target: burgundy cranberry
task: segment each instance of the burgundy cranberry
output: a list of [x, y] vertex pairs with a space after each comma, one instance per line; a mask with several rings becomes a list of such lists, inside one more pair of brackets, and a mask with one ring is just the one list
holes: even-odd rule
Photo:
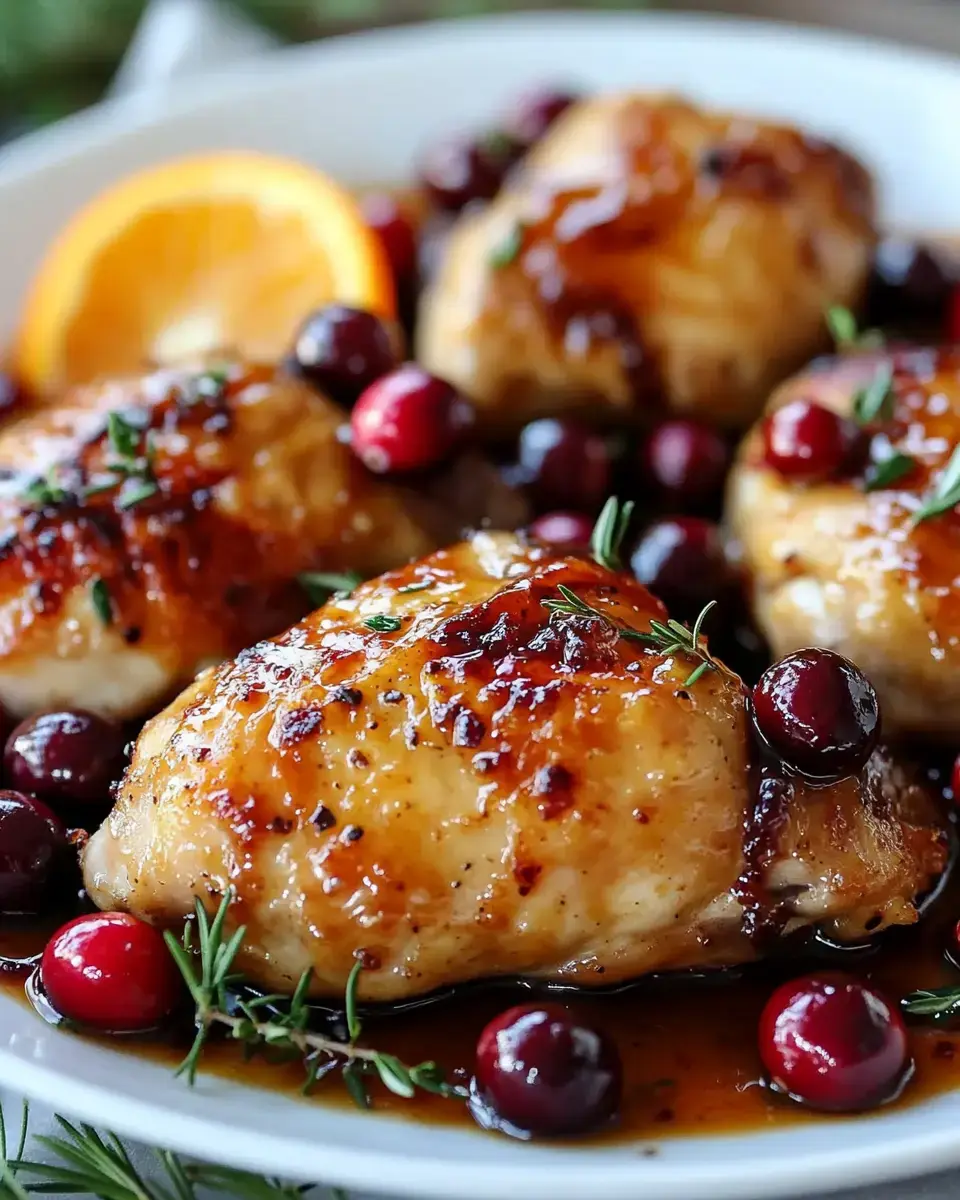
[[906, 1030], [899, 1012], [882, 994], [858, 980], [839, 975], [802, 978], [779, 987], [765, 1006], [759, 1022], [759, 1049], [764, 1066], [775, 1085], [810, 1107], [832, 1111], [852, 1111], [875, 1107], [896, 1095], [906, 1076], [910, 1064]]
[[498, 192], [514, 155], [514, 149], [507, 138], [488, 137], [483, 139], [449, 138], [435, 144], [421, 160], [419, 181], [437, 206], [448, 211], [459, 211], [471, 202], [492, 199]]
[[415, 274], [417, 263], [417, 239], [413, 224], [396, 199], [388, 192], [369, 192], [361, 198], [361, 209], [368, 226], [378, 234], [391, 265], [394, 278], [399, 284]]
[[874, 324], [901, 323], [915, 321], [940, 321], [946, 312], [954, 279], [946, 258], [913, 240], [892, 236], [884, 239], [878, 244], [875, 254], [868, 296], [868, 322]]
[[166, 1019], [179, 1004], [183, 991], [182, 978], [159, 930], [125, 913], [94, 913], [81, 916], [65, 924], [48, 942], [41, 959], [40, 978], [45, 994], [57, 1012], [68, 1019], [97, 1030], [115, 1033], [151, 1029]]
[[656, 488], [677, 503], [692, 504], [711, 498], [722, 488], [730, 457], [728, 444], [716, 430], [691, 419], [671, 419], [663, 422], [652, 433], [645, 447], [645, 466]]
[[573, 1015], [558, 1005], [512, 1007], [486, 1026], [477, 1044], [475, 1075], [472, 1084], [471, 1110], [479, 1123], [522, 1136], [582, 1133], [600, 1125], [617, 1115], [622, 1091], [622, 1071], [617, 1049], [604, 1034], [577, 1022]]
[[64, 826], [50, 809], [38, 799], [9, 790], [0, 790], [0, 913], [37, 913], [51, 906], [65, 890], [63, 886], [67, 879], [72, 883], [71, 855]]
[[330, 305], [315, 312], [303, 324], [294, 342], [294, 357], [298, 373], [312, 385], [342, 405], [351, 406], [365, 388], [397, 365], [398, 358], [394, 339], [387, 325], [378, 317], [368, 312], [339, 305]]
[[566, 511], [555, 511], [543, 515], [534, 520], [530, 526], [529, 532], [536, 539], [547, 544], [559, 546], [589, 546], [594, 523], [591, 518], [581, 513]]
[[840, 477], [855, 467], [857, 455], [863, 444], [862, 432], [856, 424], [811, 401], [799, 399], [790, 402], [768, 416], [763, 425], [764, 455], [767, 465], [784, 477], [811, 482]]
[[710, 600], [720, 599], [730, 585], [730, 574], [718, 528], [714, 523], [697, 517], [672, 517], [655, 522], [647, 528], [631, 555], [630, 566], [636, 578], [667, 604], [668, 608], [675, 607], [685, 615], [701, 608]]
[[611, 489], [613, 462], [610, 446], [605, 437], [576, 420], [546, 418], [527, 423], [519, 436], [517, 479], [528, 487], [537, 506], [542, 509], [570, 509], [585, 512], [594, 512], [603, 504]]
[[954, 762], [951, 773], [950, 787], [954, 804], [960, 807], [960, 755], [958, 755]]
[[793, 653], [773, 664], [763, 674], [753, 691], [753, 720], [763, 740], [794, 770], [815, 778], [837, 778], [854, 774], [863, 767], [876, 745], [881, 728], [877, 693], [858, 667], [838, 653], [824, 649], [806, 649]]
[[51, 803], [109, 804], [111, 784], [121, 776], [125, 765], [125, 734], [120, 726], [98, 715], [80, 709], [48, 712], [26, 719], [14, 728], [5, 743], [4, 762], [7, 782], [21, 790], [35, 793]]
[[528, 148], [541, 139], [548, 129], [565, 110], [578, 100], [578, 96], [572, 92], [560, 89], [544, 88], [521, 94], [503, 121], [505, 133], [520, 146]]
[[474, 411], [469, 402], [450, 384], [411, 362], [402, 365], [367, 388], [354, 407], [351, 419], [352, 448], [368, 468], [376, 473], [401, 472], [425, 468], [438, 464], [454, 450], [474, 421]]

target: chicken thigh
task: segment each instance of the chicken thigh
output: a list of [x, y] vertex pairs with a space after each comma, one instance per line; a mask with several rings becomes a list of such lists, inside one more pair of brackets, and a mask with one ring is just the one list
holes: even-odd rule
[[[825, 920], [841, 938], [915, 919], [914, 897], [944, 868], [945, 835], [931, 798], [880, 750], [859, 777], [820, 787], [763, 773], [753, 762], [743, 685], [718, 663], [691, 682], [698, 655], [665, 654], [631, 636], [665, 615], [661, 604], [639, 584], [587, 560], [530, 547], [510, 535], [478, 534], [469, 542], [383, 576], [206, 674], [144, 728], [111, 815], [84, 851], [85, 883], [96, 904], [175, 927], [200, 898], [213, 909], [228, 888], [235, 892], [227, 922], [248, 927], [239, 966], [269, 989], [287, 989], [310, 967], [315, 995], [340, 995], [357, 955], [363, 958], [362, 997], [393, 1002], [463, 981], [510, 974], [598, 987], [656, 970], [744, 961], [759, 951], [744, 929], [778, 932]], [[578, 598], [571, 612], [552, 609], [562, 584]]]
[[583, 100], [564, 112], [487, 209], [460, 217], [421, 305], [417, 355], [428, 368], [456, 383], [474, 399], [487, 426], [506, 430], [534, 417], [582, 407], [618, 419], [649, 419], [662, 408], [696, 415], [715, 424], [743, 428], [757, 415], [772, 387], [825, 345], [824, 309], [833, 304], [857, 305], [864, 291], [874, 240], [872, 183], [863, 166], [836, 147], [788, 128], [697, 108], [676, 98], [620, 94]]
[[917, 521], [922, 505], [949, 481], [947, 466], [960, 442], [960, 350], [915, 350], [885, 355], [863, 354], [816, 364], [780, 388], [771, 401], [772, 410], [801, 398], [851, 418], [855, 399], [882, 371], [893, 370], [884, 416], [871, 431], [870, 457], [877, 461], [902, 454], [901, 475], [884, 484], [875, 466], [859, 467], [844, 477], [809, 483], [783, 477], [764, 463], [762, 430], [758, 427], [745, 441], [729, 485], [728, 521], [740, 549], [757, 622], [777, 655], [810, 645], [831, 647], [858, 663], [881, 695], [885, 733], [939, 736], [955, 744], [960, 730], [960, 518], [952, 505]]
[[17, 716], [55, 705], [81, 706], [115, 717], [137, 716], [176, 693], [200, 668], [285, 627], [312, 607], [296, 577], [312, 570], [376, 573], [455, 539], [486, 516], [509, 526], [523, 522], [526, 508], [500, 481], [493, 468], [471, 459], [453, 464], [418, 491], [371, 476], [338, 437], [344, 412], [304, 385], [266, 368], [237, 365], [221, 370], [165, 371], [139, 379], [105, 383], [76, 391], [61, 404], [26, 417], [0, 431], [0, 703]]

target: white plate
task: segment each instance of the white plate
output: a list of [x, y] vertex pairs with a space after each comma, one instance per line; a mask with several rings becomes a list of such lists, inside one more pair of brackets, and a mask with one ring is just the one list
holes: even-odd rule
[[[165, 156], [212, 147], [243, 146], [299, 155], [350, 181], [400, 179], [425, 139], [454, 127], [488, 122], [508, 95], [532, 81], [572, 82], [591, 87], [668, 87], [705, 100], [796, 120], [844, 140], [866, 157], [881, 179], [886, 215], [900, 224], [946, 230], [960, 226], [960, 155], [955, 118], [960, 108], [960, 65], [934, 55], [786, 27], [668, 16], [544, 15], [432, 26], [368, 35], [290, 51], [167, 97], [161, 114], [148, 104], [110, 106], [79, 116], [0, 155], [0, 329], [12, 327], [22, 289], [48, 238], [80, 203], [114, 177]], [[424, 1197], [636, 1200], [769, 1197], [876, 1182], [960, 1163], [960, 1094], [868, 1118], [812, 1123], [787, 1132], [663, 1141], [649, 1158], [638, 1144], [599, 1149], [523, 1145], [463, 1130], [440, 1129], [324, 1107], [206, 1079], [192, 1092], [165, 1069], [49, 1028], [12, 1000], [0, 996], [0, 1082], [67, 1112], [149, 1142], [259, 1170], [354, 1187]]]

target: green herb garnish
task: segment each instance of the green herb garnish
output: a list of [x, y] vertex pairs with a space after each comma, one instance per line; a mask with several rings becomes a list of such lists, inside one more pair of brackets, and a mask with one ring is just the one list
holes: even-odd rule
[[407, 594], [414, 593], [428, 589], [433, 586], [435, 580], [429, 579], [415, 582], [402, 586], [397, 589], [397, 594]]
[[896, 397], [892, 384], [893, 378], [893, 367], [887, 362], [878, 367], [874, 377], [868, 385], [855, 394], [853, 402], [853, 413], [857, 422], [862, 425], [868, 425], [880, 421], [890, 420], [893, 416]]
[[948, 1019], [960, 1015], [960, 986], [952, 985], [936, 989], [918, 990], [907, 995], [901, 1002], [901, 1008], [906, 1012], [915, 1016], [929, 1017], [938, 1020]]
[[523, 226], [518, 220], [497, 244], [493, 246], [488, 255], [488, 264], [495, 269], [503, 268], [513, 262], [519, 254], [523, 244]]
[[365, 619], [363, 623], [367, 628], [375, 632], [382, 633], [389, 633], [398, 631], [401, 627], [402, 623], [400, 619], [389, 615], [382, 614], [378, 614]]
[[110, 626], [113, 622], [113, 611], [111, 594], [107, 583], [103, 578], [98, 576], [90, 582], [91, 603], [98, 617], [105, 626]]
[[850, 309], [838, 304], [827, 309], [825, 316], [827, 326], [838, 350], [847, 351], [862, 349], [876, 348], [883, 345], [885, 340], [881, 331], [874, 329], [860, 331], [856, 318]]
[[54, 465], [44, 476], [34, 479], [28, 484], [23, 493], [23, 498], [25, 502], [37, 508], [53, 507], [61, 504], [68, 498], [69, 492], [58, 482], [58, 469]]
[[621, 504], [616, 497], [610, 497], [605, 504], [595, 525], [591, 537], [591, 548], [594, 559], [601, 565], [613, 571], [618, 571], [623, 569], [620, 553], [621, 546], [628, 530], [635, 506], [632, 500]]
[[870, 464], [867, 470], [864, 481], [864, 488], [868, 492], [884, 489], [890, 486], [910, 473], [917, 465], [916, 460], [910, 456], [895, 450], [890, 456], [880, 461]]
[[130, 464], [136, 459], [143, 434], [143, 430], [131, 422], [119, 412], [111, 411], [107, 418], [107, 434], [110, 447], [123, 466]]
[[304, 572], [297, 575], [297, 580], [314, 606], [320, 606], [332, 597], [341, 598], [349, 596], [362, 581], [362, 577], [354, 572], [335, 573], [331, 572]]
[[117, 499], [117, 507], [125, 511], [136, 506], [145, 500], [159, 493], [159, 486], [154, 480], [145, 478], [136, 479], [131, 477], [121, 490]]
[[960, 503], [960, 445], [954, 448], [950, 458], [939, 478], [933, 492], [924, 502], [920, 509], [915, 512], [912, 519], [914, 525], [932, 517], [948, 512]]

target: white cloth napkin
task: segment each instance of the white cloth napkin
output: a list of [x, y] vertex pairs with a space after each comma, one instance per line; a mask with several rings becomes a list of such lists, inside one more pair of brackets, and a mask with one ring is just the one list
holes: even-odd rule
[[[273, 38], [215, 0], [152, 0], [113, 84], [114, 95], [137, 91], [139, 101], [163, 103], [164, 92], [173, 82], [207, 68], [212, 62], [221, 67], [251, 54], [261, 53], [275, 44]], [[822, 1197], [818, 1200], [960, 1200], [960, 1173], [952, 1172], [920, 1180]], [[55, 1132], [52, 1112], [34, 1104], [31, 1108], [31, 1129], [34, 1135]], [[134, 1162], [147, 1180], [153, 1176], [156, 1168], [144, 1146], [130, 1146]], [[20, 1109], [20, 1098], [9, 1094], [3, 1097], [5, 1111], [16, 1119]], [[40, 1159], [47, 1157], [36, 1147], [31, 1148], [30, 1157]], [[377, 1200], [353, 1192], [349, 1200]], [[311, 1194], [311, 1200], [323, 1200], [323, 1189]], [[449, 1200], [457, 1200], [454, 1190]]]

